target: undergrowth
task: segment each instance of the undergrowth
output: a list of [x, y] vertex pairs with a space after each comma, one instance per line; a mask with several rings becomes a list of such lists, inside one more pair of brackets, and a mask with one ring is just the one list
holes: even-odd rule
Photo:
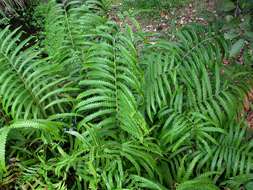
[[247, 135], [248, 126], [243, 113], [243, 101], [252, 84], [252, 68], [237, 64], [224, 65], [222, 61], [229, 59], [232, 43], [221, 34], [210, 27], [192, 24], [177, 30], [171, 40], [145, 40], [127, 24], [120, 27], [106, 16], [107, 2], [94, 0], [80, 1], [72, 0], [65, 4], [50, 0], [43, 9], [43, 29], [39, 43], [29, 44], [33, 37], [21, 40], [22, 32], [19, 28], [14, 30], [7, 27], [0, 31], [0, 86], [2, 126], [0, 130], [0, 189], [40, 189], [69, 190], [101, 189], [122, 190], [147, 189], [164, 190], [168, 189], [185, 190], [199, 189], [206, 190], [230, 189], [237, 190], [242, 186], [247, 190], [252, 189], [253, 172], [252, 143]]

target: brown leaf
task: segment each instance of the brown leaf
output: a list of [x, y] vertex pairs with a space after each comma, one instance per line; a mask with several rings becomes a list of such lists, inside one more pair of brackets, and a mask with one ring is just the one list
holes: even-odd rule
[[230, 64], [229, 60], [225, 59], [223, 61], [224, 66], [225, 65], [226, 65]]
[[252, 111], [248, 114], [247, 119], [247, 121], [250, 128], [253, 128], [253, 112]]
[[251, 90], [248, 95], [249, 101], [253, 102], [253, 91]]
[[250, 109], [250, 102], [247, 96], [244, 100], [243, 105], [244, 105], [244, 109], [247, 113]]

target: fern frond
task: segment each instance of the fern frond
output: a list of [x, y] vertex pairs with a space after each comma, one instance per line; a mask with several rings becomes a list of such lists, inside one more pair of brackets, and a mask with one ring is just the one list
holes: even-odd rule
[[132, 178], [134, 182], [133, 182], [138, 188], [142, 188], [156, 190], [164, 190], [168, 189], [159, 184], [143, 177], [138, 176], [136, 175], [132, 175], [131, 178]]
[[[144, 85], [146, 100], [146, 107], [147, 113], [150, 119], [153, 120], [153, 116], [158, 112], [157, 107], [161, 108], [166, 105], [170, 104], [170, 98], [173, 99], [173, 92], [180, 89], [179, 85], [177, 81], [177, 75], [178, 70], [177, 63], [175, 59], [175, 53], [173, 49], [173, 45], [164, 42], [158, 45], [155, 45], [148, 50], [148, 56], [145, 58], [144, 63], [148, 63], [147, 68], [145, 75], [145, 87]], [[155, 48], [158, 50], [154, 52]], [[166, 55], [165, 53], [166, 50]]]
[[60, 63], [61, 65], [63, 75], [70, 75], [75, 77], [79, 77], [75, 75], [80, 72], [85, 59], [85, 53], [90, 46], [90, 42], [96, 41], [95, 36], [97, 28], [98, 28], [106, 23], [107, 19], [104, 18], [95, 14], [90, 10], [89, 3], [80, 1], [73, 0], [69, 1], [65, 4], [59, 4], [54, 0], [50, 0], [48, 4], [48, 11], [45, 17], [45, 38], [44, 42], [46, 51], [49, 56], [54, 63]]
[[[57, 66], [49, 65], [47, 61], [48, 60], [40, 59], [39, 52], [34, 51], [32, 48], [26, 48], [26, 46], [29, 42], [30, 39], [20, 42], [19, 38], [21, 33], [16, 30], [9, 32], [8, 27], [0, 32], [0, 52], [1, 56], [0, 61], [1, 64], [0, 69], [1, 72], [0, 77], [0, 82], [1, 86], [0, 91], [2, 98], [1, 102], [6, 114], [11, 116], [16, 119], [41, 118], [45, 118], [49, 115], [59, 112], [60, 113], [66, 109], [65, 105], [72, 101], [71, 98], [65, 97], [63, 94], [68, 91], [75, 91], [76, 89], [69, 87], [69, 88], [62, 86], [62, 88], [58, 90], [58, 86], [63, 83], [66, 79], [57, 77]], [[63, 95], [63, 98], [59, 95]]]
[[17, 121], [8, 126], [4, 127], [0, 129], [0, 135], [1, 139], [0, 146], [0, 172], [5, 171], [5, 148], [7, 140], [7, 137], [9, 133], [11, 130], [28, 128], [29, 129], [35, 129], [44, 130], [51, 134], [57, 133], [58, 127], [59, 127], [59, 123], [45, 120], [24, 120], [26, 121], [21, 120], [19, 121]]
[[250, 142], [246, 142], [245, 135], [246, 130], [244, 124], [237, 124], [231, 123], [229, 130], [227, 135], [221, 135], [219, 138], [219, 144], [212, 146], [212, 155], [206, 155], [203, 151], [202, 161], [199, 162], [198, 168], [204, 168], [205, 166], [212, 171], [219, 171], [224, 172], [227, 177], [245, 174], [250, 174], [252, 171], [252, 155], [253, 157], [252, 150], [253, 144]]
[[[83, 180], [89, 179], [89, 182], [92, 187], [111, 188], [122, 188], [127, 183], [129, 175], [123, 171], [128, 170], [137, 175], [141, 175], [142, 171], [145, 171], [149, 177], [154, 178], [154, 173], [158, 173], [155, 158], [162, 154], [158, 147], [153, 141], [152, 139], [144, 139], [142, 143], [136, 140], [118, 143], [117, 136], [110, 136], [115, 140], [109, 140], [108, 135], [114, 131], [96, 126], [90, 127], [86, 126], [87, 131], [86, 131], [81, 134], [75, 131], [69, 131], [68, 133], [76, 137], [76, 142], [75, 146], [77, 151], [73, 152], [70, 156], [66, 153], [62, 153], [63, 156], [65, 161], [61, 161], [63, 158], [60, 158], [56, 165], [56, 169], [68, 165], [78, 165], [77, 169], [78, 176], [81, 176]], [[56, 173], [60, 174], [63, 168], [62, 168]], [[86, 170], [82, 167], [87, 167], [91, 169]], [[92, 178], [88, 177], [92, 175]]]
[[92, 123], [97, 121], [99, 126], [112, 126], [116, 127], [118, 126], [132, 135], [140, 139], [143, 139], [143, 137], [148, 130], [144, 119], [138, 110], [138, 106], [137, 97], [141, 95], [141, 89], [140, 80], [138, 74], [140, 75], [140, 71], [137, 64], [136, 55], [136, 51], [130, 38], [120, 33], [117, 33], [112, 36], [108, 36], [108, 42], [97, 44], [95, 45], [89, 50], [87, 63], [85, 65], [88, 71], [87, 74], [87, 79], [80, 82], [80, 85], [85, 86], [86, 90], [78, 96], [79, 103], [75, 106], [78, 113], [84, 113], [86, 116], [82, 122], [83, 123]]
[[[174, 106], [179, 110], [185, 109], [198, 112], [205, 113], [209, 121], [212, 121], [215, 126], [222, 126], [227, 119], [230, 119], [237, 115], [240, 108], [236, 99], [243, 98], [245, 91], [250, 85], [243, 86], [238, 80], [237, 76], [234, 72], [229, 77], [222, 73], [227, 69], [222, 66], [223, 59], [228, 51], [229, 47], [229, 43], [219, 35], [215, 35], [201, 27], [189, 28], [185, 28], [178, 32], [176, 39], [178, 41], [168, 43], [161, 41], [145, 50], [146, 55], [143, 61], [147, 68], [145, 72], [146, 78], [145, 82], [146, 110], [149, 117], [152, 121], [154, 117], [163, 107], [170, 106]], [[244, 72], [241, 77], [250, 75], [250, 73]], [[178, 99], [182, 101], [181, 105]]]
[[0, 139], [1, 137], [0, 146], [0, 169], [1, 173], [4, 171], [6, 171], [5, 164], [5, 148], [8, 134], [10, 130], [9, 128], [1, 128], [0, 131]]
[[[232, 190], [236, 190], [243, 186], [245, 187], [248, 183], [252, 183], [253, 179], [253, 178], [252, 174], [245, 174], [237, 176], [236, 176], [229, 179], [221, 183], [222, 186], [224, 186], [228, 187]], [[247, 187], [246, 189], [248, 189]]]
[[[206, 122], [201, 114], [197, 113], [185, 113], [187, 112], [180, 113], [175, 111], [171, 109], [165, 108], [159, 113], [163, 126], [162, 130], [161, 130], [159, 139], [161, 140], [163, 146], [166, 147], [165, 151], [170, 151], [174, 152], [179, 149], [185, 145], [188, 145], [194, 143], [198, 144], [198, 146], [203, 147], [207, 150], [210, 155], [211, 151], [210, 146], [213, 144], [218, 144], [218, 143], [213, 136], [218, 133], [222, 134], [227, 133], [223, 129], [215, 126], [210, 122]], [[165, 120], [162, 118], [165, 117]]]
[[219, 190], [219, 188], [212, 182], [213, 181], [207, 178], [196, 178], [198, 179], [194, 179], [192, 180], [186, 181], [182, 183], [177, 186], [176, 190]]

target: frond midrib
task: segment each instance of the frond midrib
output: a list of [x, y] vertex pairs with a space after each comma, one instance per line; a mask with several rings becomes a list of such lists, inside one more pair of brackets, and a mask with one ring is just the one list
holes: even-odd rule
[[11, 66], [11, 67], [15, 72], [20, 80], [23, 84], [23, 85], [28, 93], [29, 93], [32, 98], [32, 101], [39, 107], [41, 112], [46, 119], [47, 115], [44, 109], [43, 110], [43, 105], [41, 104], [39, 100], [33, 92], [32, 88], [28, 85], [26, 80], [22, 77], [22, 75], [18, 70], [12, 63], [8, 56], [6, 54], [2, 53], [1, 53], [5, 58], [9, 64], [7, 64]]

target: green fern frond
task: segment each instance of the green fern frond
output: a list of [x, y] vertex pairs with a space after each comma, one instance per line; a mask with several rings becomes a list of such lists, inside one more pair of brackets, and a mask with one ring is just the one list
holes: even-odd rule
[[[227, 119], [231, 119], [237, 114], [240, 109], [236, 100], [239, 98], [243, 99], [246, 89], [251, 85], [242, 85], [238, 80], [236, 73], [231, 74], [229, 77], [222, 73], [227, 69], [222, 66], [223, 59], [225, 58], [229, 48], [228, 42], [220, 36], [204, 29], [204, 27], [193, 27], [187, 28], [180, 30], [176, 36], [176, 42], [167, 43], [165, 42], [159, 42], [145, 50], [146, 55], [143, 60], [146, 67], [145, 76], [146, 74], [145, 82], [146, 110], [149, 117], [152, 121], [154, 117], [163, 107], [170, 106], [175, 106], [178, 111], [185, 109], [198, 112], [207, 113], [207, 118], [217, 126], [221, 126]], [[249, 72], [242, 72], [240, 77], [249, 76]], [[178, 98], [183, 103], [178, 102]], [[180, 90], [182, 94], [178, 93]]]
[[[240, 187], [244, 186], [244, 187], [248, 185], [246, 184], [252, 183], [253, 179], [253, 178], [252, 174], [244, 174], [242, 175], [236, 176], [229, 179], [221, 183], [222, 186], [224, 186], [228, 187], [232, 190], [236, 190], [241, 188]], [[246, 190], [250, 189], [250, 187], [245, 189], [248, 189]]]
[[[173, 49], [173, 45], [166, 43], [162, 43], [158, 45], [154, 45], [154, 47], [150, 47], [150, 52], [146, 58], [145, 57], [144, 63], [148, 63], [147, 68], [145, 75], [145, 87], [144, 85], [146, 100], [146, 107], [147, 113], [150, 119], [153, 120], [153, 116], [158, 112], [157, 107], [161, 108], [171, 103], [170, 99], [174, 99], [173, 98], [174, 91], [179, 91], [180, 87], [177, 81], [177, 75], [178, 70], [177, 63], [175, 59], [175, 53]], [[153, 52], [156, 48], [158, 51]], [[165, 53], [166, 50], [166, 55]]]
[[204, 168], [205, 166], [212, 171], [220, 171], [225, 173], [226, 177], [235, 176], [239, 174], [250, 174], [252, 171], [252, 148], [253, 144], [250, 142], [246, 142], [245, 135], [246, 130], [243, 124], [237, 124], [231, 123], [228, 134], [219, 136], [219, 144], [212, 146], [212, 155], [206, 155], [203, 151], [202, 161], [199, 162], [199, 168]]
[[86, 115], [82, 122], [83, 123], [90, 123], [97, 121], [99, 126], [109, 126], [120, 127], [135, 137], [143, 139], [144, 134], [148, 132], [147, 126], [143, 117], [138, 110], [138, 106], [137, 97], [141, 95], [141, 91], [140, 76], [140, 71], [137, 64], [136, 55], [136, 51], [130, 38], [120, 33], [116, 33], [115, 36], [108, 36], [108, 42], [95, 45], [89, 50], [88, 59], [85, 65], [88, 71], [87, 74], [87, 79], [80, 82], [80, 85], [84, 86], [86, 90], [78, 96], [79, 103], [75, 106], [78, 113], [82, 113]]
[[0, 135], [1, 139], [0, 146], [0, 170], [1, 172], [5, 171], [5, 148], [7, 140], [7, 137], [10, 131], [16, 129], [25, 129], [23, 128], [31, 129], [35, 129], [44, 130], [51, 134], [57, 133], [58, 128], [60, 124], [60, 123], [48, 121], [46, 120], [22, 120], [14, 122], [14, 123], [0, 129]]
[[1, 173], [4, 171], [6, 171], [5, 164], [5, 150], [7, 138], [8, 134], [10, 130], [10, 128], [1, 128], [0, 131], [0, 139], [1, 137], [0, 146], [0, 169]]
[[182, 183], [177, 186], [176, 190], [219, 190], [219, 189], [213, 182], [213, 181], [207, 178], [201, 177], [203, 178], [197, 178], [192, 180], [186, 181]]
[[[174, 152], [184, 146], [195, 143], [200, 147], [204, 147], [210, 154], [211, 150], [210, 146], [213, 144], [218, 144], [218, 143], [213, 136], [218, 133], [218, 134], [223, 133], [221, 134], [227, 133], [223, 129], [215, 126], [210, 122], [206, 122], [201, 114], [197, 113], [185, 113], [187, 112], [180, 113], [173, 110], [167, 108], [162, 110], [159, 114], [161, 120], [163, 124], [159, 139], [160, 139], [163, 146], [166, 147], [165, 151], [170, 151]], [[167, 118], [163, 122], [163, 117]]]
[[[128, 180], [128, 175], [123, 171], [128, 170], [137, 175], [141, 175], [142, 171], [146, 172], [149, 177], [154, 177], [154, 173], [158, 173], [155, 158], [162, 154], [159, 148], [152, 139], [143, 139], [142, 144], [137, 140], [128, 141], [120, 143], [117, 135], [112, 135], [114, 130], [107, 128], [95, 126], [90, 127], [86, 126], [86, 130], [82, 134], [75, 131], [67, 131], [67, 133], [76, 137], [75, 146], [76, 147], [75, 152], [69, 154], [65, 152], [59, 147], [62, 156], [59, 159], [55, 167], [59, 175], [73, 166], [78, 174], [85, 181], [89, 180], [90, 186], [94, 188], [100, 186], [102, 189], [107, 188], [122, 188]], [[86, 166], [90, 170], [85, 170]], [[64, 168], [67, 168], [65, 171]], [[110, 139], [114, 138], [114, 140]]]
[[60, 63], [62, 70], [62, 74], [67, 76], [72, 75], [78, 78], [77, 73], [79, 73], [85, 61], [85, 54], [90, 45], [91, 42], [96, 41], [95, 37], [98, 28], [106, 24], [107, 19], [104, 18], [95, 14], [90, 10], [89, 3], [80, 1], [73, 0], [69, 1], [65, 4], [59, 4], [54, 0], [50, 0], [47, 6], [48, 11], [45, 17], [45, 38], [44, 42], [46, 51], [49, 56], [54, 63]]
[[153, 180], [146, 179], [146, 178], [135, 175], [132, 175], [131, 178], [132, 178], [134, 182], [133, 182], [137, 188], [142, 188], [156, 190], [166, 190], [168, 189], [164, 187], [158, 183], [151, 181]]
[[34, 51], [32, 48], [26, 48], [26, 46], [29, 42], [29, 39], [21, 42], [19, 40], [21, 33], [16, 30], [10, 33], [8, 27], [0, 32], [0, 44], [1, 46], [0, 51], [1, 57], [0, 62], [1, 64], [0, 69], [1, 73], [0, 78], [0, 82], [1, 86], [0, 91], [2, 98], [1, 102], [6, 114], [11, 116], [16, 119], [41, 118], [45, 118], [49, 115], [59, 112], [65, 112], [65, 105], [72, 101], [71, 98], [63, 97], [65, 92], [75, 91], [75, 88], [68, 87], [58, 88], [58, 85], [62, 84], [66, 80], [57, 76], [58, 67], [48, 64], [47, 60], [40, 59], [39, 52]]

